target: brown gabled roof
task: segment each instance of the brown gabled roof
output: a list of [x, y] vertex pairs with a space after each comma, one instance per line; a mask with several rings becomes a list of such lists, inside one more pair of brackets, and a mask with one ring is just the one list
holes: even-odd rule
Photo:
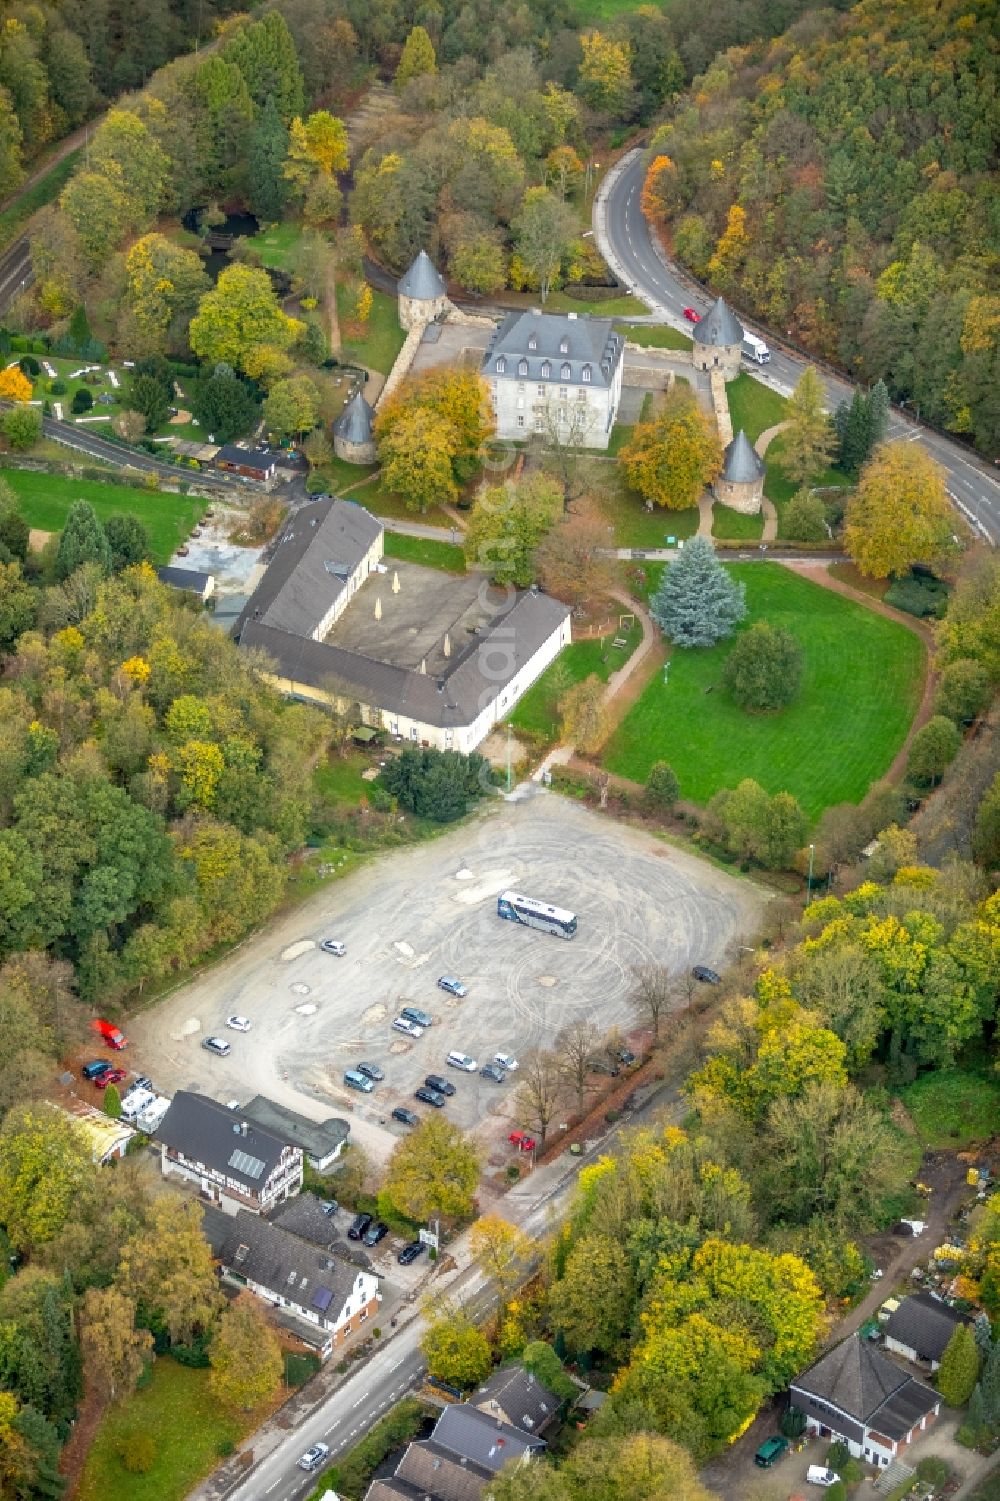
[[434, 1501], [478, 1501], [486, 1482], [493, 1472], [488, 1468], [450, 1452], [432, 1440], [414, 1442], [409, 1445], [395, 1472], [395, 1479], [414, 1487], [417, 1495], [434, 1497]]

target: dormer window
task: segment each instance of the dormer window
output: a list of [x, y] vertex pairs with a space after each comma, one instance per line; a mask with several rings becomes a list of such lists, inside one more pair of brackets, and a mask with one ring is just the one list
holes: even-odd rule
[[569, 354], [569, 338], [563, 337], [560, 342], [559, 350], [561, 354]]
[[506, 362], [505, 358], [501, 356], [496, 361], [496, 372], [501, 375], [505, 374], [506, 368]]
[[592, 379], [592, 369], [589, 364], [585, 364], [582, 369], [582, 381], [585, 383], [590, 383]]
[[528, 363], [527, 359], [523, 358], [519, 361], [518, 368], [518, 376], [527, 376], [528, 372]]
[[604, 361], [601, 368], [606, 378], [610, 378], [611, 369], [610, 362]]
[[538, 346], [537, 336], [534, 334], [530, 334], [528, 341], [528, 347], [529, 351], [536, 351]]
[[543, 379], [548, 379], [551, 375], [551, 363], [547, 360], [543, 360], [541, 367], [541, 375]]
[[568, 362], [564, 362], [561, 367], [561, 378], [568, 381], [571, 377], [571, 366]]

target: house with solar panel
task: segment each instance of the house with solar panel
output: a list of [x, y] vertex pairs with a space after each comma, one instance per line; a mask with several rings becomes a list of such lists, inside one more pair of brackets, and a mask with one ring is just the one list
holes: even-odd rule
[[565, 314], [546, 314], [535, 311], [508, 314], [501, 322], [484, 357], [480, 373], [489, 387], [498, 437], [511, 440], [526, 439], [536, 434], [582, 447], [606, 450], [621, 400], [624, 360], [624, 338], [615, 332], [612, 319]]
[[303, 1149], [211, 1099], [197, 1093], [180, 1090], [174, 1096], [158, 1130], [163, 1176], [178, 1177], [196, 1185], [203, 1200], [235, 1215], [242, 1208], [261, 1215], [300, 1191], [303, 1180]]
[[314, 1348], [324, 1359], [378, 1312], [378, 1277], [369, 1269], [339, 1257], [332, 1248], [319, 1246], [246, 1210], [239, 1209], [220, 1251], [219, 1260], [223, 1279], [231, 1285], [244, 1287], [279, 1311], [280, 1322]]

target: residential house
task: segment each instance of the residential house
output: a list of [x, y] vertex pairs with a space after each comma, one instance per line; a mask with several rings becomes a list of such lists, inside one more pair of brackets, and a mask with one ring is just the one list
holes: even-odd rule
[[620, 403], [624, 363], [624, 338], [614, 331], [613, 319], [565, 314], [546, 314], [534, 311], [508, 314], [500, 324], [484, 356], [480, 371], [490, 390], [498, 437], [511, 440], [526, 439], [536, 434], [585, 448], [607, 449]]
[[215, 467], [221, 471], [239, 478], [261, 484], [266, 490], [272, 488], [276, 478], [277, 466], [275, 456], [269, 451], [245, 448], [232, 444], [225, 444], [217, 452], [214, 459]]
[[530, 1434], [539, 1434], [552, 1422], [560, 1407], [560, 1399], [517, 1362], [495, 1370], [471, 1397], [472, 1405], [491, 1416], [502, 1420]]
[[157, 1131], [161, 1149], [161, 1170], [165, 1176], [179, 1176], [197, 1185], [203, 1198], [235, 1215], [241, 1207], [261, 1214], [300, 1191], [303, 1179], [303, 1151], [206, 1096], [187, 1091], [177, 1091]]
[[261, 1095], [257, 1095], [241, 1108], [240, 1115], [285, 1141], [289, 1145], [301, 1147], [309, 1164], [319, 1172], [325, 1172], [340, 1155], [351, 1132], [348, 1121], [331, 1116], [321, 1121], [314, 1121], [288, 1108]]
[[329, 1250], [318, 1247], [274, 1223], [241, 1209], [237, 1214], [218, 1258], [224, 1278], [244, 1287], [300, 1324], [320, 1333], [319, 1343], [313, 1333], [310, 1340], [324, 1356], [344, 1343], [350, 1333], [362, 1327], [378, 1310], [378, 1279], [371, 1270], [350, 1264]]
[[523, 1463], [544, 1453], [546, 1442], [495, 1415], [487, 1414], [472, 1403], [462, 1403], [444, 1408], [430, 1438], [409, 1444], [392, 1477], [374, 1481], [364, 1501], [471, 1501], [488, 1500], [487, 1487], [491, 1478], [512, 1461]]
[[885, 1348], [914, 1363], [925, 1364], [932, 1373], [939, 1368], [943, 1354], [956, 1328], [971, 1321], [930, 1292], [921, 1293], [903, 1298], [884, 1324]]
[[941, 1397], [856, 1334], [823, 1355], [790, 1385], [790, 1405], [803, 1413], [808, 1432], [844, 1441], [853, 1456], [884, 1468], [933, 1423], [940, 1410]]

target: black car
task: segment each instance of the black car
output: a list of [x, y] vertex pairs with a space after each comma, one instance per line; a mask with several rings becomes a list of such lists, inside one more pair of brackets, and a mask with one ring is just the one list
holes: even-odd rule
[[84, 1065], [81, 1071], [82, 1077], [88, 1080], [92, 1080], [101, 1074], [110, 1071], [111, 1065], [105, 1060], [95, 1060]]
[[418, 1240], [408, 1243], [398, 1254], [397, 1258], [398, 1264], [406, 1266], [412, 1264], [418, 1257], [424, 1253], [425, 1247], [424, 1243]]
[[503, 1083], [505, 1079], [505, 1075], [504, 1070], [494, 1063], [489, 1063], [480, 1068], [480, 1076], [499, 1084]]
[[432, 1074], [425, 1077], [424, 1083], [426, 1087], [434, 1091], [447, 1097], [455, 1096], [456, 1091], [455, 1087], [449, 1080], [437, 1075]]
[[627, 1048], [623, 1047], [617, 1050], [616, 1055], [617, 1060], [622, 1064], [627, 1067], [634, 1065], [638, 1060], [636, 1055]]
[[137, 1074], [134, 1079], [131, 1087], [137, 1089], [146, 1089], [153, 1090], [152, 1080], [148, 1077], [141, 1074]]
[[431, 1105], [436, 1108], [440, 1108], [444, 1106], [445, 1102], [445, 1097], [440, 1093], [432, 1088], [425, 1086], [421, 1086], [415, 1092], [415, 1098], [420, 1101]]
[[385, 1236], [388, 1232], [388, 1227], [384, 1222], [376, 1221], [369, 1226], [363, 1237], [363, 1244], [367, 1247], [373, 1247], [379, 1243]]
[[361, 1241], [372, 1223], [373, 1217], [370, 1213], [358, 1213], [347, 1230], [348, 1238], [355, 1241]]
[[415, 1126], [419, 1124], [419, 1117], [413, 1112], [406, 1107], [398, 1106], [391, 1113], [392, 1119], [398, 1121], [407, 1126]]
[[706, 966], [698, 965], [693, 968], [692, 973], [694, 978], [699, 981], [705, 983], [715, 985], [721, 984], [721, 978], [719, 974]]
[[374, 1082], [382, 1082], [385, 1078], [385, 1074], [381, 1067], [374, 1063], [368, 1061], [364, 1061], [357, 1064], [357, 1071]]

